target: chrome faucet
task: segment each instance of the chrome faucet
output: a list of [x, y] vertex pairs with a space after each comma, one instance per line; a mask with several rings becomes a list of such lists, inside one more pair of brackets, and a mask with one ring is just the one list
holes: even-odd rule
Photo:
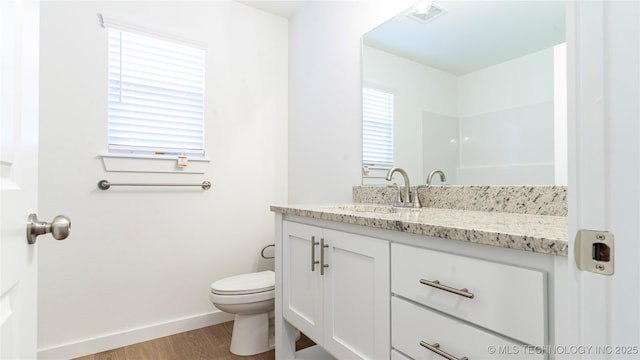
[[427, 185], [431, 185], [432, 179], [434, 175], [439, 174], [441, 182], [445, 182], [446, 181], [446, 177], [443, 171], [439, 170], [432, 170], [429, 174], [427, 178], [426, 183]]
[[418, 199], [417, 196], [413, 199], [411, 197], [410, 182], [409, 177], [405, 170], [401, 168], [397, 167], [393, 167], [387, 172], [386, 179], [388, 181], [392, 181], [392, 177], [395, 172], [399, 172], [403, 178], [405, 187], [404, 191], [404, 195], [402, 201], [396, 201], [393, 206], [400, 207], [419, 207], [419, 204], [412, 200]]

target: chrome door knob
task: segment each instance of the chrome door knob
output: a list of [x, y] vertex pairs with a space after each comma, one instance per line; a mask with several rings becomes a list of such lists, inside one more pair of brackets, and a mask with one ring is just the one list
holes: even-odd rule
[[38, 221], [37, 214], [30, 214], [27, 221], [27, 239], [29, 244], [35, 244], [36, 242], [37, 236], [42, 235], [50, 232], [54, 238], [58, 240], [63, 240], [67, 238], [70, 232], [71, 222], [67, 216], [61, 215], [56, 216], [51, 223], [43, 222]]

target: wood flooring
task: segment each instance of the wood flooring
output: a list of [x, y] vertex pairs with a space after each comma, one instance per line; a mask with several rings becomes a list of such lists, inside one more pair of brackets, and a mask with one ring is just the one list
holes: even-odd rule
[[[268, 352], [252, 356], [236, 356], [229, 351], [233, 322], [227, 322], [221, 324], [144, 342], [78, 358], [73, 360], [241, 360], [273, 360], [275, 355], [273, 350]], [[314, 345], [311, 340], [302, 335], [296, 346], [298, 350]]]

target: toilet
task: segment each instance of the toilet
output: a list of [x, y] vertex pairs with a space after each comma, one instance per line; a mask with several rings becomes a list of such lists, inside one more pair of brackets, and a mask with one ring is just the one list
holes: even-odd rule
[[275, 341], [274, 320], [275, 273], [270, 270], [227, 277], [212, 283], [209, 297], [214, 306], [220, 310], [228, 313], [235, 314], [234, 324], [231, 341], [230, 350], [233, 354], [244, 356], [253, 355], [268, 351], [274, 348]]

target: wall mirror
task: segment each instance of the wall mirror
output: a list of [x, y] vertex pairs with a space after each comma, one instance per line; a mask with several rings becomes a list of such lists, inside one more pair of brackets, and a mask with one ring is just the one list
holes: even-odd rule
[[[565, 2], [561, 1], [435, 1], [418, 3], [365, 34], [362, 41], [362, 89], [374, 89], [393, 95], [393, 165], [406, 169], [414, 184], [424, 184], [428, 173], [436, 168], [445, 172], [448, 185], [566, 185], [566, 81]], [[363, 184], [388, 184], [384, 178], [386, 171], [374, 163], [363, 161]], [[437, 177], [432, 184], [440, 184]]]

